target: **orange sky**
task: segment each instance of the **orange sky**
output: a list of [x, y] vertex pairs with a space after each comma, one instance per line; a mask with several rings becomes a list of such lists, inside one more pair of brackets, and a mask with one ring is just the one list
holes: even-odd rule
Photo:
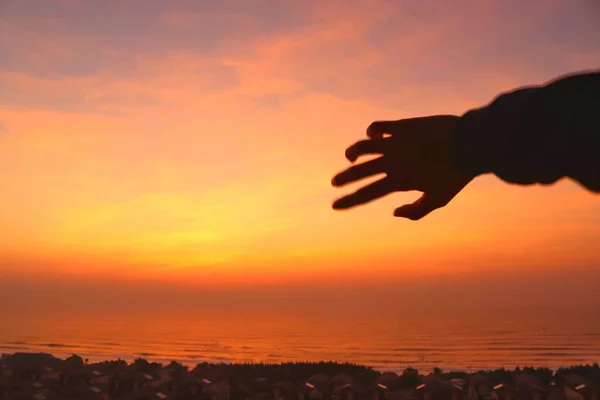
[[364, 128], [374, 119], [398, 118], [433, 113], [458, 113], [489, 102], [498, 92], [526, 84], [541, 83], [563, 73], [600, 66], [600, 10], [592, 0], [532, 2], [506, 1], [310, 1], [272, 0], [207, 2], [138, 0], [101, 5], [93, 1], [58, 0], [45, 2], [8, 0], [0, 2], [0, 55], [0, 274], [23, 283], [40, 276], [68, 282], [85, 279], [121, 282], [143, 279], [209, 285], [229, 283], [252, 285], [274, 282], [387, 282], [437, 274], [512, 271], [532, 272], [570, 268], [590, 272], [599, 266], [600, 200], [569, 181], [547, 188], [511, 187], [490, 176], [477, 179], [447, 207], [416, 223], [391, 217], [394, 207], [418, 195], [398, 194], [351, 212], [333, 212], [329, 203], [344, 192], [330, 187], [330, 177], [345, 166], [344, 148], [364, 136]]

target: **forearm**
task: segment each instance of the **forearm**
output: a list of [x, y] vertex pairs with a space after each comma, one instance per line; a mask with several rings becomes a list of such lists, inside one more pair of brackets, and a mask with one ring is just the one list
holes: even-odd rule
[[501, 95], [485, 107], [467, 112], [459, 120], [453, 139], [453, 157], [460, 169], [471, 177], [491, 172], [507, 182], [519, 184], [552, 183], [564, 177], [575, 179], [590, 190], [600, 192], [600, 72], [565, 77], [543, 86], [520, 89]]

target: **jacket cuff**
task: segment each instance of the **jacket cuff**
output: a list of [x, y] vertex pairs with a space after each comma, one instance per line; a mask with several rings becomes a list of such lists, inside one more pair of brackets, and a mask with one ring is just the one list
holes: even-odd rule
[[493, 169], [493, 150], [494, 144], [492, 139], [493, 135], [490, 131], [489, 124], [485, 124], [486, 114], [484, 109], [478, 109], [469, 111], [459, 118], [452, 136], [451, 143], [451, 156], [453, 161], [459, 170], [465, 175], [475, 177], [482, 174], [491, 173]]

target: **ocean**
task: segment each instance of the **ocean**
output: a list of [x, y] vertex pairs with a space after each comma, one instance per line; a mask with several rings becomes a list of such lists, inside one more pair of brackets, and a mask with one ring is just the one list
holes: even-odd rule
[[271, 315], [246, 312], [225, 314], [194, 312], [173, 314], [163, 313], [88, 315], [53, 315], [47, 312], [23, 316], [3, 316], [0, 331], [0, 352], [7, 353], [22, 351], [48, 352], [60, 357], [77, 354], [92, 361], [121, 358], [130, 361], [139, 357], [158, 362], [178, 361], [190, 365], [202, 362], [257, 362], [316, 361], [329, 360], [364, 364], [379, 370], [400, 371], [409, 366], [425, 371], [438, 367], [444, 370], [472, 370], [501, 367], [530, 366], [544, 366], [552, 368], [567, 365], [596, 362], [600, 360], [600, 319], [593, 310], [564, 310], [560, 313], [545, 309], [527, 312], [452, 312], [406, 315], [398, 315], [392, 311], [373, 315], [331, 314]]

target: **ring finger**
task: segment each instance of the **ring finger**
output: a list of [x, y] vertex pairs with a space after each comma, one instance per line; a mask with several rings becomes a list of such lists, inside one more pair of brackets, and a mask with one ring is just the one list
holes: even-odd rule
[[336, 175], [332, 180], [332, 184], [335, 186], [341, 186], [378, 174], [386, 172], [384, 157], [380, 157], [361, 164], [354, 165]]

